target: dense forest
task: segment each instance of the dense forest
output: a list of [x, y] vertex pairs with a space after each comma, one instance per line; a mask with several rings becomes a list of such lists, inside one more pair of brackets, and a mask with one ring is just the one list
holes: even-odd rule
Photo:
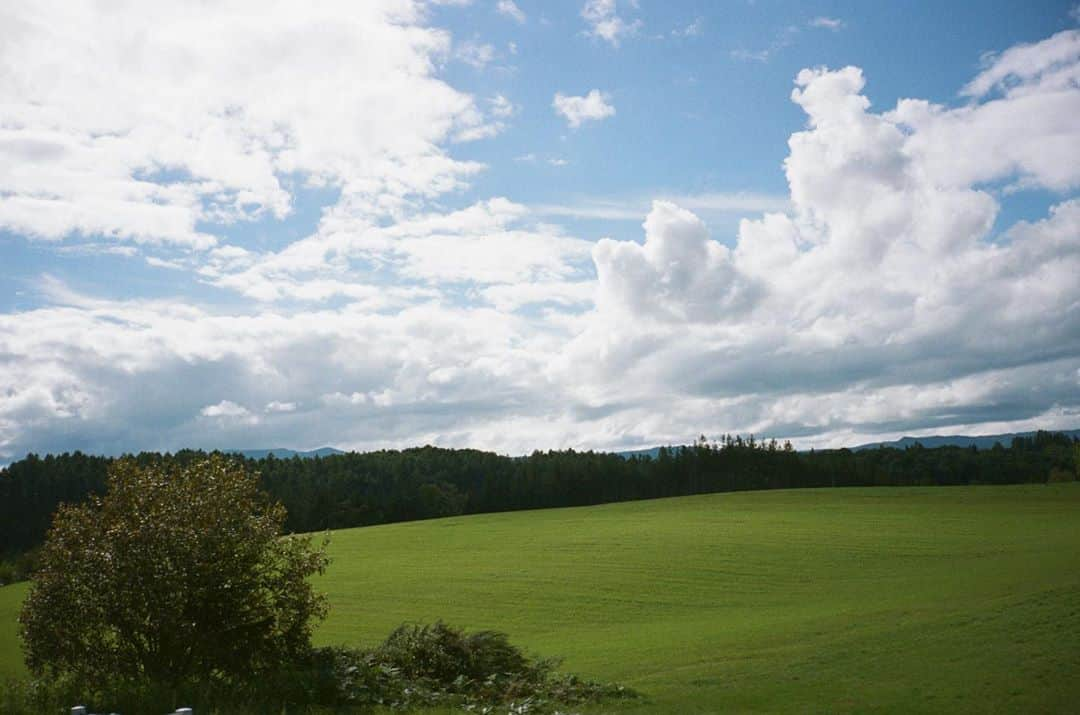
[[[288, 508], [288, 531], [305, 532], [472, 513], [570, 506], [726, 491], [809, 487], [998, 484], [1075, 480], [1080, 474], [1080, 441], [1058, 433], [1040, 432], [1032, 437], [1016, 438], [1008, 448], [998, 444], [991, 449], [949, 447], [892, 449], [794, 451], [789, 444], [726, 436], [713, 444], [703, 438], [690, 447], [662, 448], [656, 458], [622, 456], [606, 453], [563, 451], [538, 452], [517, 459], [475, 450], [428, 447], [292, 459], [231, 457], [260, 473], [263, 488]], [[0, 555], [12, 557], [40, 545], [58, 503], [81, 501], [91, 493], [103, 493], [107, 469], [113, 459], [74, 452], [42, 457], [32, 454], [0, 471]], [[205, 452], [186, 450], [173, 454], [142, 453], [133, 457], [141, 465], [171, 460], [184, 464], [205, 457]]]

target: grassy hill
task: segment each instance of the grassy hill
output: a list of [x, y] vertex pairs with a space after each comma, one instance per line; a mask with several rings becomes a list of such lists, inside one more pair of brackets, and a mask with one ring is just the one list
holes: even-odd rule
[[[645, 693], [649, 700], [624, 707], [645, 712], [1067, 712], [1080, 707], [1080, 484], [1043, 486], [801, 490], [712, 495], [592, 507], [464, 517], [333, 532], [332, 565], [320, 584], [331, 596], [332, 614], [317, 635], [321, 643], [373, 643], [402, 621], [442, 620], [472, 628], [498, 628], [538, 654], [564, 656], [566, 668], [588, 676], [623, 682]], [[20, 672], [13, 624], [23, 586], [0, 588], [0, 674]]]

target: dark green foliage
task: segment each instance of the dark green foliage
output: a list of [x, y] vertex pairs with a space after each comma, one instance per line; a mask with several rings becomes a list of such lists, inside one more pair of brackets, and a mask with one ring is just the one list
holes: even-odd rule
[[505, 634], [492, 631], [468, 633], [440, 622], [433, 625], [401, 625], [382, 644], [370, 651], [335, 648], [319, 649], [310, 661], [313, 667], [302, 680], [319, 693], [319, 703], [325, 705], [378, 705], [399, 709], [426, 707], [453, 707], [482, 712], [548, 713], [563, 707], [596, 702], [606, 699], [636, 697], [633, 692], [621, 686], [585, 681], [572, 675], [556, 674], [557, 659], [532, 659], [510, 643]]
[[[699, 439], [692, 447], [660, 449], [656, 459], [574, 451], [538, 452], [520, 459], [473, 450], [453, 450], [430, 447], [345, 454], [310, 459], [246, 459], [238, 455], [222, 456], [261, 474], [261, 487], [287, 507], [286, 532], [309, 532], [462, 514], [582, 505], [728, 491], [833, 486], [877, 486], [1041, 483], [1064, 472], [1080, 475], [1080, 444], [1062, 434], [1039, 432], [1033, 436], [1016, 438], [1011, 446], [982, 450], [958, 447], [849, 450], [823, 450], [800, 453], [776, 442], [725, 436], [717, 444]], [[0, 472], [0, 556], [19, 553], [40, 543], [53, 513], [61, 502], [77, 502], [104, 491], [106, 470], [113, 460], [76, 453], [41, 458], [31, 454]], [[172, 455], [145, 453], [131, 458], [141, 466], [172, 464], [183, 466], [207, 457], [204, 453], [185, 450]]]
[[40, 547], [34, 547], [9, 559], [0, 559], [0, 586], [30, 579], [37, 568], [40, 552]]
[[492, 631], [482, 631], [467, 635], [438, 621], [435, 625], [403, 625], [398, 627], [374, 653], [380, 663], [393, 668], [409, 679], [429, 681], [448, 688], [462, 677], [473, 680], [482, 680], [493, 674], [514, 674], [539, 680], [551, 669], [546, 663], [531, 664], [521, 651], [510, 644], [506, 635]]
[[572, 675], [555, 673], [556, 659], [531, 659], [510, 643], [505, 634], [491, 631], [468, 633], [441, 623], [426, 626], [402, 625], [373, 650], [333, 647], [312, 649], [257, 679], [182, 683], [111, 681], [89, 692], [67, 679], [0, 683], [0, 712], [12, 715], [65, 710], [76, 701], [100, 710], [126, 712], [162, 712], [179, 704], [193, 707], [197, 713], [266, 713], [366, 712], [376, 707], [404, 710], [429, 707], [458, 709], [483, 713], [543, 714], [610, 699], [637, 697], [633, 691], [617, 685], [586, 681]]
[[141, 466], [131, 460], [119, 460], [111, 465], [106, 494], [81, 505], [60, 507], [40, 556], [40, 563], [19, 620], [27, 665], [35, 675], [94, 689], [102, 684], [139, 689], [145, 684], [223, 683], [230, 687], [281, 668], [309, 652], [312, 622], [326, 615], [325, 597], [315, 593], [307, 578], [324, 570], [328, 559], [305, 538], [279, 538], [286, 512], [259, 490], [257, 478], [234, 461], [213, 457], [184, 466], [171, 462]]

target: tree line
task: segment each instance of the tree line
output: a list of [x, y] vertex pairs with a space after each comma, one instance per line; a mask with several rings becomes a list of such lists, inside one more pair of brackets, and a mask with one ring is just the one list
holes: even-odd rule
[[[527, 457], [508, 457], [478, 450], [426, 447], [292, 459], [227, 457], [260, 474], [260, 487], [287, 508], [286, 532], [307, 532], [473, 513], [572, 506], [728, 491], [815, 487], [1004, 484], [1075, 480], [1080, 474], [1080, 441], [1058, 433], [1042, 432], [991, 448], [924, 447], [795, 451], [790, 444], [727, 435], [712, 443], [703, 437], [689, 447], [661, 448], [655, 457], [572, 451], [535, 452]], [[54, 513], [61, 503], [78, 503], [104, 492], [107, 470], [115, 459], [76, 452], [43, 456], [31, 454], [0, 471], [0, 554], [12, 558], [41, 544]], [[173, 454], [143, 453], [131, 457], [138, 465], [186, 465], [207, 458], [205, 451], [183, 450]]]

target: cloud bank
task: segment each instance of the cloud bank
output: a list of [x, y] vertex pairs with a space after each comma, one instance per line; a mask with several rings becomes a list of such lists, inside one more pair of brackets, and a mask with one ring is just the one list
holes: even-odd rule
[[[293, 209], [287, 177], [298, 176], [309, 184], [337, 184], [354, 207], [370, 211], [392, 210], [459, 185], [480, 166], [451, 159], [442, 145], [454, 135], [482, 135], [487, 119], [475, 100], [434, 77], [435, 63], [452, 51], [448, 34], [422, 26], [423, 8], [403, 1], [329, 2], [307, 9], [285, 2], [233, 2], [192, 11], [179, 5], [127, 2], [100, 5], [45, 1], [0, 8], [0, 89], [5, 113], [0, 135], [0, 228], [53, 241], [76, 232], [144, 243], [169, 243], [207, 250], [220, 241], [210, 227], [267, 216], [281, 220]], [[474, 51], [466, 55], [475, 63], [483, 58]]]
[[[790, 96], [806, 115], [806, 127], [792, 135], [784, 167], [791, 196], [762, 203], [761, 217], [743, 220], [733, 241], [719, 240], [689, 207], [659, 199], [644, 218], [642, 241], [583, 241], [508, 196], [454, 205], [455, 192], [483, 167], [453, 158], [455, 140], [514, 114], [509, 99], [476, 99], [438, 79], [437, 64], [453, 55], [451, 37], [425, 25], [424, 8], [403, 2], [326, 5], [299, 18], [283, 3], [253, 14], [220, 7], [215, 17], [155, 17], [139, 3], [122, 8], [127, 20], [41, 3], [2, 10], [0, 100], [7, 112], [0, 136], [0, 224], [28, 240], [105, 244], [160, 263], [235, 298], [226, 302], [88, 296], [45, 274], [39, 283], [40, 306], [0, 314], [0, 457], [39, 451], [258, 446], [371, 448], [431, 443], [520, 453], [548, 447], [622, 448], [738, 431], [795, 438], [800, 444], [831, 444], [918, 429], [988, 431], [1018, 427], [1075, 427], [1080, 418], [1080, 144], [1077, 33], [1071, 30], [993, 57], [962, 91], [966, 102], [953, 107], [907, 98], [886, 111], [872, 112], [861, 69], [803, 69]], [[228, 226], [285, 218], [303, 185], [332, 187], [335, 197], [311, 233], [278, 247], [230, 241]], [[1043, 217], [999, 227], [1001, 202], [1022, 191], [1052, 192], [1053, 208]]]

